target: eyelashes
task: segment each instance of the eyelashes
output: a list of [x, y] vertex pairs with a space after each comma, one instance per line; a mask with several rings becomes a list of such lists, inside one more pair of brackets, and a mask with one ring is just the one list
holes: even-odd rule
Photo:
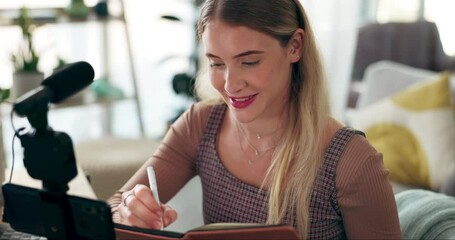
[[[259, 64], [260, 62], [260, 60], [256, 60], [258, 61], [246, 62], [241, 62], [242, 65], [249, 67], [255, 66]], [[209, 67], [210, 66], [212, 68], [218, 68], [224, 66], [224, 64], [222, 63], [210, 63]]]
[[258, 59], [257, 61], [249, 62], [242, 62], [243, 65], [252, 66], [258, 65], [260, 62]]
[[210, 63], [210, 65], [209, 65], [211, 68], [220, 67], [224, 65], [225, 64], [217, 63]]

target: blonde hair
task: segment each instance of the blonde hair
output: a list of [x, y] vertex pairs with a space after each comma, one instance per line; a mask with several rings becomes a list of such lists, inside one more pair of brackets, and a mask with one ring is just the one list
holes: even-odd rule
[[[268, 224], [281, 224], [288, 211], [295, 212], [297, 217], [297, 223], [302, 239], [307, 237], [309, 222], [309, 211], [310, 201], [317, 175], [323, 160], [323, 136], [330, 112], [323, 68], [313, 32], [308, 19], [302, 6], [297, 0], [273, 0], [269, 1], [259, 0], [207, 0], [202, 8], [198, 26], [198, 34], [200, 38], [207, 23], [214, 18], [230, 24], [246, 26], [269, 35], [277, 39], [283, 46], [287, 45], [290, 38], [297, 29], [301, 28], [305, 31], [303, 51], [300, 61], [293, 65], [293, 69], [290, 92], [290, 99], [289, 118], [283, 142], [277, 149], [267, 173], [265, 181], [270, 188], [269, 195]], [[206, 78], [199, 78], [196, 87], [198, 94], [205, 92], [200, 88], [208, 84], [203, 82]], [[220, 96], [210, 94], [210, 98], [199, 94], [202, 100], [210, 99], [214, 102], [219, 102]]]

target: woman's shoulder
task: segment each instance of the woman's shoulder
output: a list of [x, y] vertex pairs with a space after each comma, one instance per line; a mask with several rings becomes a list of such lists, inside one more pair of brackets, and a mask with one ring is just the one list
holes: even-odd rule
[[218, 104], [215, 104], [203, 101], [199, 101], [192, 104], [191, 107], [192, 108], [197, 111], [209, 111]]
[[368, 158], [369, 156], [376, 155], [378, 154], [377, 150], [374, 148], [365, 136], [364, 133], [358, 130], [351, 128], [348, 127], [349, 130], [354, 132], [357, 133], [353, 135], [347, 145], [345, 151], [349, 152], [351, 156], [352, 155], [355, 155], [361, 158]]
[[340, 153], [337, 165], [337, 174], [341, 174], [345, 172], [350, 172], [351, 174], [355, 172], [366, 164], [373, 165], [378, 165], [382, 164], [382, 156], [369, 142], [362, 132], [346, 126], [339, 122], [333, 119], [331, 119], [326, 131], [326, 140], [327, 152], [330, 149], [336, 149], [336, 151]]
[[208, 118], [213, 109], [220, 104], [209, 103], [205, 102], [197, 102], [193, 104], [192, 104], [190, 108], [187, 111], [187, 115], [191, 116], [190, 117], [203, 120]]
[[184, 123], [185, 126], [190, 126], [193, 128], [197, 126], [201, 126], [201, 129], [203, 129], [207, 123], [209, 119], [211, 113], [216, 107], [220, 105], [221, 104], [215, 104], [203, 102], [196, 102], [191, 105], [182, 116], [180, 120], [181, 123]]
[[325, 139], [325, 143], [327, 147], [331, 144], [337, 144], [335, 139], [339, 139], [341, 134], [354, 133], [347, 143], [345, 147], [345, 151], [352, 151], [355, 153], [368, 153], [366, 154], [376, 153], [376, 151], [368, 141], [362, 132], [347, 126], [343, 124], [332, 118], [328, 122]]
[[[344, 126], [339, 129], [335, 135], [342, 136], [331, 142], [331, 144], [335, 146], [333, 149], [340, 153], [336, 165], [336, 188], [340, 197], [353, 189], [357, 189], [358, 191], [360, 185], [358, 181], [371, 181], [373, 182], [386, 181], [387, 171], [384, 167], [382, 154], [375, 149], [369, 142], [365, 136], [358, 131], [348, 127]], [[344, 148], [340, 149], [341, 145]], [[344, 144], [340, 142], [345, 141]]]
[[[383, 171], [384, 169], [382, 159], [382, 154], [377, 151], [370, 143], [363, 133], [350, 127], [342, 126], [336, 134], [341, 134], [345, 133], [344, 136], [350, 136], [350, 138], [342, 137], [338, 139], [343, 139], [346, 141], [344, 147], [338, 160], [337, 173], [337, 186], [345, 185], [354, 179], [360, 174], [366, 171], [370, 172]], [[332, 142], [332, 144], [339, 144], [341, 143], [336, 143]]]

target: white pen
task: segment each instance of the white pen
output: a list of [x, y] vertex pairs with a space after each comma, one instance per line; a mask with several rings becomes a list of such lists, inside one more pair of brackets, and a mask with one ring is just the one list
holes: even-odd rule
[[[157, 185], [156, 176], [155, 172], [152, 166], [148, 166], [147, 168], [147, 172], [149, 181], [150, 188], [153, 195], [153, 196], [160, 207], [160, 200], [159, 198]], [[161, 230], [165, 229], [164, 228], [164, 224], [162, 216], [161, 217]]]

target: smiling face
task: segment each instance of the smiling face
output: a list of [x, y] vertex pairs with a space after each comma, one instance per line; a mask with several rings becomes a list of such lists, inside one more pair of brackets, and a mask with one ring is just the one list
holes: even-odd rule
[[278, 40], [268, 35], [243, 26], [233, 26], [217, 20], [208, 23], [202, 36], [202, 40], [210, 65], [209, 75], [212, 85], [221, 95], [233, 114], [239, 122], [248, 123], [260, 118], [267, 118], [279, 116], [288, 107], [291, 77], [292, 64], [300, 59], [300, 55], [296, 54], [292, 44], [283, 47]]

